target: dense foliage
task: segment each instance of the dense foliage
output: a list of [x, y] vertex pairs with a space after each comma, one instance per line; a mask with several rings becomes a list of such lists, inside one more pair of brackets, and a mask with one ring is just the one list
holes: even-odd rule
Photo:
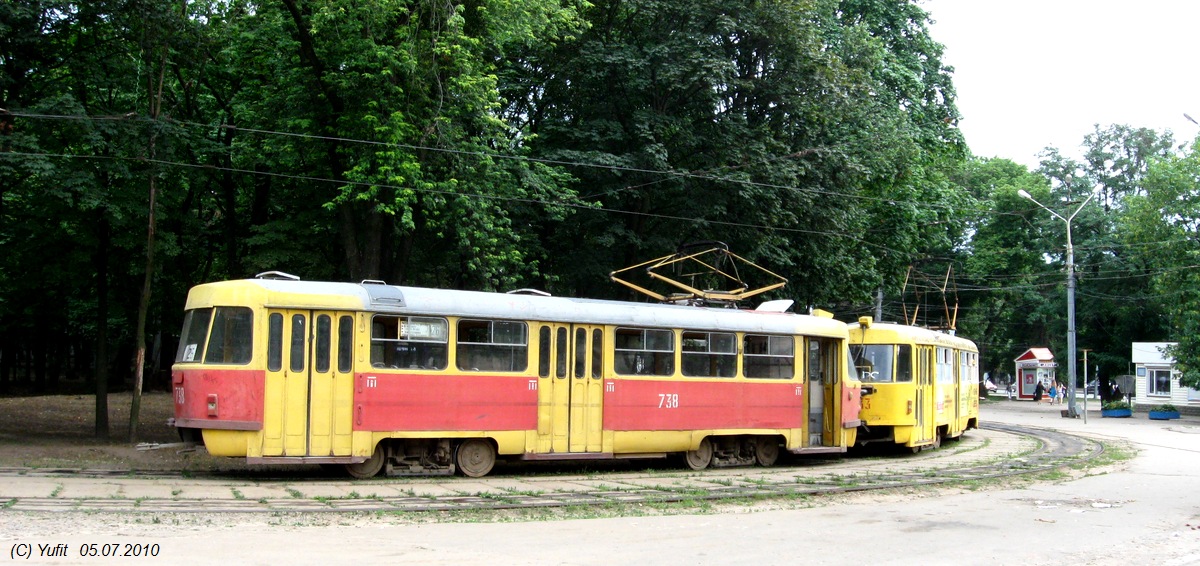
[[[1195, 149], [1179, 152], [1168, 134], [1123, 127], [1097, 129], [1080, 164], [1050, 151], [1038, 172], [1001, 159], [973, 159], [958, 133], [952, 76], [916, 2], [797, 0], [767, 3], [726, 0], [474, 0], [457, 3], [435, 0], [179, 0], [169, 3], [138, 0], [0, 2], [0, 323], [0, 393], [82, 386], [103, 392], [109, 369], [119, 387], [128, 382], [140, 335], [151, 345], [149, 386], [162, 386], [188, 286], [276, 269], [311, 279], [384, 279], [389, 283], [494, 290], [536, 286], [563, 295], [626, 297], [607, 274], [696, 240], [716, 240], [790, 282], [777, 296], [853, 319], [880, 306], [888, 319], [957, 326], [984, 346], [988, 369], [1003, 372], [1029, 344], [1063, 349], [1062, 223], [1016, 195], [1023, 188], [1048, 206], [1065, 208], [1093, 189], [1101, 192], [1073, 225], [1080, 282], [1079, 340], [1107, 374], [1123, 373], [1130, 340], [1177, 340], [1184, 367], [1200, 369], [1200, 345], [1193, 343], [1200, 309], [1192, 274], [1197, 169]], [[154, 294], [138, 294], [148, 264]], [[139, 302], [145, 303], [145, 331], [137, 330]]]

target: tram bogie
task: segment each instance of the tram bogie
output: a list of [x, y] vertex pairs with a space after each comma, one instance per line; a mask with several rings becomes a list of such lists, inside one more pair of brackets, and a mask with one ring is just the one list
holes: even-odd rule
[[860, 384], [850, 375], [847, 325], [826, 316], [389, 286], [375, 283], [354, 284], [255, 279], [201, 284], [189, 293], [184, 329], [173, 372], [176, 427], [215, 455], [246, 458], [249, 463], [314, 463], [344, 467], [351, 476], [460, 474], [477, 477], [489, 473], [499, 460], [574, 460], [680, 456], [689, 467], [774, 464], [781, 453], [844, 452], [858, 435]]

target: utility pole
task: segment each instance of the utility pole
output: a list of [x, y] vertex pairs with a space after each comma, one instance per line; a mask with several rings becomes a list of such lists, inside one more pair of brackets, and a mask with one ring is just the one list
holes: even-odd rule
[[[1084, 385], [1083, 415], [1084, 423], [1087, 424], [1087, 407], [1088, 365], [1088, 353], [1092, 349], [1082, 349], [1084, 360], [1084, 369], [1083, 373]], [[1099, 385], [1097, 385], [1097, 392], [1098, 394]], [[1075, 384], [1071, 384], [1074, 390]]]
[[874, 322], [882, 322], [882, 312], [883, 290], [881, 286], [877, 288], [877, 293], [875, 309]]

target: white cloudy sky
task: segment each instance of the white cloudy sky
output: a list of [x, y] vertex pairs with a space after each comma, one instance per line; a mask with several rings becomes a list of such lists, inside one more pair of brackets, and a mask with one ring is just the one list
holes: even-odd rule
[[935, 22], [930, 28], [931, 37], [946, 47], [943, 62], [953, 66], [961, 119], [959, 126], [975, 156], [1004, 157], [1035, 168], [1039, 151], [1048, 146], [1058, 147], [1065, 155], [1079, 157], [1084, 136], [1094, 130], [1094, 125], [1122, 124], [1172, 131], [1177, 141], [1192, 140], [1200, 131], [1200, 127], [1184, 118], [1184, 112], [1200, 121], [1200, 0], [917, 0]]

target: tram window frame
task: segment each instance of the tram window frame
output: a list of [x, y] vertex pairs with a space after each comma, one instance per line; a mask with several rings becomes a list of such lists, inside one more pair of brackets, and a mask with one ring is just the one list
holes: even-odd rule
[[959, 366], [958, 381], [960, 385], [970, 385], [974, 381], [978, 380], [971, 380], [972, 370], [972, 353], [967, 351], [958, 351], [959, 361]]
[[558, 379], [566, 379], [567, 376], [568, 340], [567, 328], [559, 326], [555, 332], [555, 377]]
[[896, 366], [896, 347], [892, 344], [851, 344], [850, 349], [856, 378], [863, 383], [894, 383], [894, 370]]
[[602, 374], [603, 362], [603, 333], [601, 329], [597, 328], [592, 331], [592, 344], [591, 353], [592, 357], [591, 378], [600, 378]]
[[448, 340], [448, 319], [441, 317], [415, 316], [376, 314], [371, 319], [371, 365], [377, 368], [406, 369], [415, 369], [437, 371], [445, 370], [448, 366], [449, 349]]
[[911, 383], [913, 379], [913, 349], [911, 345], [907, 344], [899, 344], [897, 347], [897, 355], [895, 367], [896, 369], [895, 378], [897, 383]]
[[212, 315], [213, 308], [199, 308], [188, 310], [185, 314], [182, 333], [175, 361], [177, 363], [199, 363], [202, 358], [208, 337], [209, 325]]
[[674, 376], [675, 346], [675, 334], [673, 330], [630, 327], [617, 327], [614, 332], [613, 355], [614, 364], [613, 371], [619, 375], [638, 376]]
[[316, 336], [315, 343], [315, 371], [318, 373], [327, 373], [330, 369], [332, 358], [332, 318], [326, 314], [321, 314], [316, 317], [315, 332]]
[[586, 377], [586, 367], [588, 359], [587, 339], [588, 335], [587, 329], [579, 326], [575, 331], [574, 369], [573, 374], [574, 378], [579, 379]]
[[302, 314], [293, 314], [291, 318], [291, 333], [289, 363], [289, 369], [293, 372], [299, 372], [304, 371], [307, 354], [307, 317]]
[[529, 355], [528, 325], [522, 321], [479, 319], [465, 319], [458, 319], [456, 326], [457, 330], [455, 350], [456, 354], [456, 366], [460, 371], [481, 372], [524, 372], [528, 366]]
[[353, 317], [348, 315], [339, 316], [338, 329], [338, 373], [348, 373], [352, 370], [353, 356], [354, 322]]
[[795, 377], [796, 360], [795, 351], [795, 339], [791, 336], [759, 334], [746, 334], [743, 338], [743, 374], [746, 378], [755, 379], [791, 379]]
[[952, 349], [939, 346], [936, 350], [936, 382], [940, 384], [954, 384], [956, 371], [953, 353]]
[[271, 313], [268, 317], [268, 371], [275, 372], [282, 370], [283, 348], [283, 317], [282, 313]]
[[687, 377], [716, 378], [735, 378], [737, 373], [737, 337], [736, 333], [692, 331], [683, 331], [681, 337], [681, 373]]
[[212, 320], [204, 353], [204, 365], [245, 365], [251, 362], [253, 350], [253, 330], [254, 322], [253, 311], [248, 307], [214, 307]]
[[548, 378], [550, 374], [551, 338], [551, 329], [549, 325], [542, 325], [539, 329], [539, 337], [538, 341], [539, 353], [538, 376], [541, 378]]

